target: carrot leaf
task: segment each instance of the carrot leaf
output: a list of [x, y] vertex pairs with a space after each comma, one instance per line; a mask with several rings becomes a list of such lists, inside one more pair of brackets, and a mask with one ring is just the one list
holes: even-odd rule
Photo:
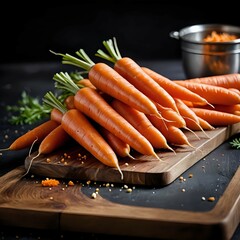
[[54, 96], [54, 93], [50, 91], [49, 91], [44, 95], [43, 100], [44, 104], [52, 108], [56, 108], [64, 114], [67, 110], [67, 109], [57, 98], [55, 94]]
[[122, 58], [122, 57], [118, 48], [117, 42], [115, 36], [112, 41], [112, 39], [106, 40], [108, 41], [103, 41], [103, 45], [104, 45], [108, 53], [108, 54], [103, 51], [104, 50], [99, 49], [95, 55], [111, 62], [114, 63], [118, 60]]
[[240, 138], [237, 138], [233, 139], [231, 142], [230, 140], [230, 145], [235, 148], [238, 149], [240, 149]]
[[72, 94], [76, 94], [77, 91], [82, 87], [84, 87], [80, 84], [77, 84], [75, 83], [67, 72], [64, 73], [62, 72], [58, 73], [56, 73], [53, 78], [56, 82], [55, 83], [55, 87], [58, 89], [62, 89], [65, 93], [67, 92]]
[[62, 56], [62, 63], [65, 64], [73, 65], [81, 68], [87, 71], [89, 71], [94, 64], [95, 64], [88, 56], [84, 51], [85, 50], [81, 49], [75, 53], [82, 59], [80, 59], [69, 54], [56, 53], [50, 50], [50, 52], [56, 55], [58, 55]]
[[73, 71], [75, 72], [70, 72], [69, 75], [73, 81], [77, 82], [76, 83], [81, 80], [84, 79], [83, 74], [87, 74], [87, 72], [85, 71]]
[[15, 125], [32, 124], [49, 116], [50, 112], [51, 112], [51, 108], [40, 103], [39, 99], [28, 95], [24, 90], [21, 95], [21, 100], [18, 101], [17, 105], [10, 106], [9, 104], [6, 108], [6, 109], [13, 114], [9, 119], [10, 123]]

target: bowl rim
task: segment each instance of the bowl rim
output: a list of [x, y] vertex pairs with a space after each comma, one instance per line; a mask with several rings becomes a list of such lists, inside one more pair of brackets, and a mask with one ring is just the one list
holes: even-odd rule
[[[227, 24], [215, 23], [212, 23], [208, 24], [200, 24], [190, 25], [182, 28], [178, 31], [172, 31], [170, 34], [171, 37], [190, 43], [202, 44], [207, 45], [226, 45], [240, 43], [240, 30], [240, 26], [233, 25]], [[190, 40], [185, 37], [187, 35], [193, 33], [203, 32], [207, 30], [212, 30], [220, 30], [223, 32], [233, 32], [237, 34], [238, 34], [239, 38], [235, 39], [235, 40], [220, 42], [209, 42], [194, 40]], [[228, 30], [230, 29], [231, 31]]]

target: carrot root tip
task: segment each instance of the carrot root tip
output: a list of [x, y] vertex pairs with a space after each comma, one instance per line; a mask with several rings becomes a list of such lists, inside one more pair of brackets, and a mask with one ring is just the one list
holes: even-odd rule
[[37, 137], [33, 142], [30, 148], [29, 153], [29, 157], [30, 157], [32, 149], [35, 143], [38, 139]]
[[188, 130], [189, 131], [195, 135], [198, 140], [200, 140], [200, 138], [194, 131], [189, 128], [185, 126], [184, 129]]
[[128, 158], [129, 157], [134, 160], [135, 160], [135, 156], [134, 158], [131, 154], [128, 154]]
[[154, 155], [157, 159], [157, 160], [162, 161], [163, 161], [155, 152]]
[[119, 171], [120, 175], [120, 179], [123, 180], [124, 178], [123, 173], [119, 166], [118, 164], [117, 169]]
[[26, 172], [22, 175], [22, 177], [26, 176], [29, 172], [31, 168], [34, 158], [35, 160], [38, 156], [39, 158], [40, 152], [38, 152], [38, 154], [32, 158], [30, 162]]
[[8, 148], [0, 149], [0, 152], [11, 150], [11, 148], [9, 146]]

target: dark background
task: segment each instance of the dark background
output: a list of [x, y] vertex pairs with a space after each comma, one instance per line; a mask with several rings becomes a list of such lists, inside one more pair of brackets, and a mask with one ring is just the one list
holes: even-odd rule
[[0, 63], [19, 62], [25, 62], [54, 61], [58, 58], [49, 52], [50, 49], [56, 52], [73, 54], [82, 47], [92, 58], [99, 47], [103, 48], [102, 41], [116, 36], [120, 50], [123, 56], [127, 55], [137, 59], [171, 59], [180, 57], [179, 41], [169, 37], [169, 33], [174, 30], [179, 30], [184, 27], [194, 24], [211, 23], [219, 23], [236, 25], [240, 25], [239, 14], [239, 10], [232, 1], [228, 1], [223, 4], [217, 3], [205, 4], [198, 1], [193, 1], [189, 4], [182, 2], [171, 4], [172, 1], [134, 0], [123, 0], [119, 1], [111, 0], [103, 0], [99, 1], [88, 0], [82, 1], [78, 4], [69, 2], [64, 3], [49, 1], [44, 3], [43, 1], [33, 1], [29, 4], [17, 3], [10, 2], [5, 4], [5, 7], [1, 7], [1, 54]]

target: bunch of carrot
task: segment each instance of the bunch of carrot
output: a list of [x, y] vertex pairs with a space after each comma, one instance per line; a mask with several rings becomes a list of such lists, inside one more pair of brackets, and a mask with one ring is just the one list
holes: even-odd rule
[[95, 55], [113, 63], [113, 68], [104, 62], [94, 63], [82, 49], [76, 52], [78, 58], [68, 54], [52, 53], [62, 56], [62, 63], [77, 66], [87, 72], [87, 77], [76, 82], [68, 73], [59, 72], [53, 78], [56, 88], [68, 93], [63, 103], [51, 92], [46, 93], [43, 99], [44, 103], [52, 108], [50, 119], [17, 139], [10, 146], [7, 150], [16, 150], [28, 147], [35, 142], [39, 143], [38, 153], [35, 158], [42, 154], [48, 154], [72, 139], [86, 149], [100, 162], [119, 171], [123, 177], [119, 164], [119, 158], [126, 157], [134, 158], [131, 152], [133, 150], [144, 155], [152, 155], [154, 159], [161, 160], [155, 150], [169, 150], [174, 152], [171, 146], [187, 145], [192, 147], [185, 134], [185, 130], [193, 132], [198, 131], [212, 130], [217, 126], [225, 126], [240, 122], [240, 95], [239, 90], [240, 74], [234, 74], [209, 77], [205, 79], [171, 80], [148, 68], [142, 67], [129, 57], [121, 57], [115, 38], [103, 42], [107, 52], [100, 50]]

